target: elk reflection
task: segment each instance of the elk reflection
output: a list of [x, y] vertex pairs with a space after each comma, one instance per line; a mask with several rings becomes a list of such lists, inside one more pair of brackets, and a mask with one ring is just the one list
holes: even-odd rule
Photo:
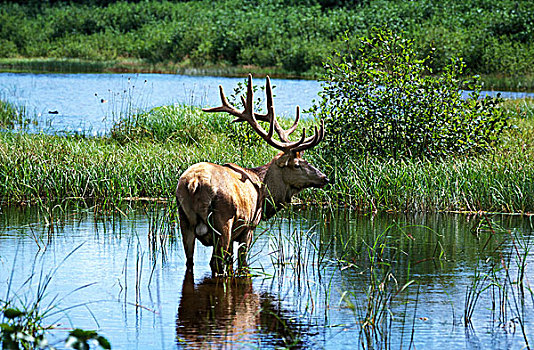
[[177, 343], [188, 348], [216, 349], [237, 347], [245, 345], [260, 345], [266, 342], [271, 346], [298, 347], [302, 345], [303, 325], [296, 322], [290, 322], [286, 312], [281, 309], [280, 304], [268, 295], [260, 295], [254, 291], [251, 279], [246, 277], [238, 278], [208, 277], [195, 285], [192, 272], [188, 271], [185, 276], [176, 321]]

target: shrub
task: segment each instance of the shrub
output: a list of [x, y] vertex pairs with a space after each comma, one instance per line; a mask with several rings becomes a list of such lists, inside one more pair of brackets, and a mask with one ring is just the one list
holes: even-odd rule
[[440, 75], [434, 77], [426, 59], [418, 59], [412, 40], [406, 39], [387, 29], [374, 29], [368, 38], [363, 38], [357, 50], [348, 47], [345, 54], [336, 53], [326, 65], [326, 72], [323, 78], [322, 100], [316, 110], [316, 114], [325, 119], [326, 131], [324, 150], [325, 156], [354, 157], [368, 155], [389, 158], [427, 158], [483, 152], [496, 142], [501, 132], [507, 126], [507, 118], [498, 107], [499, 98], [481, 98], [481, 84], [476, 80], [468, 87], [473, 90], [467, 99], [463, 98], [461, 90], [467, 84], [461, 78], [464, 68], [462, 59], [453, 59]]

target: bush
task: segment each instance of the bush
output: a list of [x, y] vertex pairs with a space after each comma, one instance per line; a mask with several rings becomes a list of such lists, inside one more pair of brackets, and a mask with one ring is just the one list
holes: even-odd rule
[[412, 40], [406, 39], [386, 29], [377, 29], [372, 31], [369, 37], [362, 39], [357, 50], [348, 47], [345, 54], [336, 53], [326, 65], [321, 102], [315, 112], [325, 120], [326, 136], [323, 149], [326, 158], [333, 156], [340, 158], [367, 155], [389, 158], [433, 158], [445, 156], [483, 152], [497, 141], [501, 132], [507, 125], [507, 116], [498, 108], [499, 98], [481, 98], [481, 84], [476, 80], [468, 87], [473, 90], [467, 99], [463, 98], [461, 90], [467, 84], [461, 78], [464, 68], [462, 59], [453, 59], [440, 75], [434, 77], [426, 59], [418, 59]]

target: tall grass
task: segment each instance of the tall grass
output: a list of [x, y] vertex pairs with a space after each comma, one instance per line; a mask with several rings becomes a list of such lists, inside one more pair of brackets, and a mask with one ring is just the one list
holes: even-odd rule
[[[63, 136], [39, 134], [13, 133], [0, 133], [0, 199], [5, 202], [35, 201], [39, 198], [50, 200], [70, 198], [92, 198], [100, 201], [129, 199], [143, 197], [156, 197], [173, 198], [179, 176], [188, 166], [201, 161], [209, 161], [217, 163], [236, 162], [244, 166], [252, 166], [269, 161], [275, 152], [266, 146], [260, 147], [251, 152], [241, 154], [240, 147], [221, 130], [217, 116], [207, 120], [200, 117], [201, 113], [198, 109], [170, 107], [174, 119], [172, 129], [169, 125], [151, 124], [149, 128], [145, 122], [139, 120], [132, 124], [119, 124], [109, 136], [89, 138], [72, 135]], [[163, 118], [168, 109], [163, 108], [156, 111], [158, 117], [150, 120], [160, 123], [172, 122]]]
[[27, 125], [31, 122], [27, 115], [26, 108], [22, 106], [17, 106], [13, 104], [0, 99], [0, 129], [11, 129], [17, 127], [21, 128]]
[[525, 348], [530, 348], [529, 341], [530, 335], [527, 328], [529, 313], [532, 309], [534, 298], [534, 293], [528, 279], [527, 265], [532, 249], [532, 240], [529, 234], [519, 229], [506, 230], [485, 216], [485, 223], [478, 228], [487, 232], [489, 236], [488, 240], [501, 241], [506, 248], [490, 252], [495, 256], [484, 262], [480, 261], [475, 268], [471, 283], [466, 289], [464, 312], [464, 325], [470, 329], [476, 326], [473, 322], [473, 316], [482, 311], [477, 307], [477, 303], [482, 297], [490, 301], [491, 325], [507, 332], [516, 333], [524, 339]]
[[[119, 120], [108, 136], [90, 137], [16, 133], [0, 133], [0, 202], [16, 202], [73, 198], [95, 199], [100, 202], [140, 198], [144, 197], [172, 199], [179, 176], [189, 166], [202, 160], [221, 164], [231, 162], [247, 167], [259, 166], [270, 161], [276, 151], [261, 142], [241, 137], [247, 126], [231, 124], [230, 118], [224, 115], [202, 113], [199, 109], [185, 106], [167, 106]], [[329, 175], [333, 183], [323, 190], [307, 190], [299, 196], [302, 201], [328, 203], [333, 206], [349, 206], [360, 211], [395, 211], [400, 212], [457, 211], [534, 212], [534, 171], [530, 165], [534, 159], [534, 102], [529, 99], [505, 103], [502, 107], [513, 116], [511, 121], [517, 128], [509, 130], [504, 134], [504, 142], [487, 154], [430, 161], [424, 160], [397, 160], [381, 161], [368, 157], [343, 161], [343, 165], [326, 162], [312, 151], [305, 157]], [[304, 126], [315, 123], [310, 120], [303, 122]]]
[[343, 167], [333, 164], [329, 164], [334, 182], [328, 190], [309, 195], [320, 201], [327, 201], [351, 206], [360, 211], [398, 211], [402, 212], [441, 211], [458, 211], [529, 212], [534, 208], [534, 171], [526, 165], [534, 160], [531, 154], [506, 152], [502, 154], [495, 154], [473, 158], [467, 157], [437, 161], [413, 160], [397, 161], [393, 160], [385, 161], [369, 158], [345, 161]]

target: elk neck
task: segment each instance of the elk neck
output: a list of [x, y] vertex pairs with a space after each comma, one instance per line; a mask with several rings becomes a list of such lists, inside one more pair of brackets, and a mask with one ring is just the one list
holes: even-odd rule
[[286, 203], [290, 202], [293, 195], [300, 191], [299, 190], [292, 188], [284, 183], [280, 175], [278, 167], [275, 162], [281, 154], [275, 157], [275, 158], [265, 165], [248, 169], [250, 171], [256, 174], [261, 184], [261, 192], [260, 196], [262, 201], [263, 213], [262, 215], [263, 219], [268, 219], [275, 215], [278, 210]]

